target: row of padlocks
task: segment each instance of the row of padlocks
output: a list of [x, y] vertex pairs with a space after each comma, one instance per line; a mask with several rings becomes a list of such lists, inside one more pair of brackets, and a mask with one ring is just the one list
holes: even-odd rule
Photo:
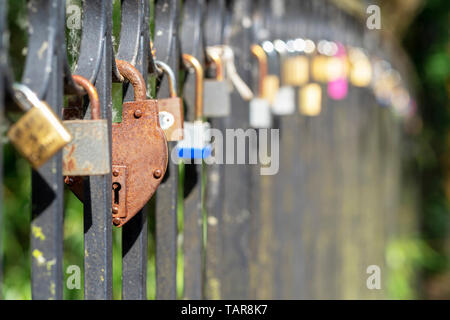
[[[112, 156], [108, 151], [107, 120], [100, 119], [99, 99], [95, 86], [82, 76], [74, 75], [73, 79], [83, 93], [88, 95], [91, 107], [91, 120], [80, 120], [75, 116], [81, 113], [82, 106], [73, 104], [64, 110], [63, 120], [54, 114], [45, 101], [41, 101], [24, 83], [14, 84], [14, 101], [25, 113], [8, 129], [8, 137], [17, 149], [36, 170], [59, 151], [63, 149], [63, 173], [66, 182], [82, 201], [82, 181], [79, 177], [110, 174], [111, 170], [109, 164], [112, 159], [113, 191], [112, 215], [114, 226], [121, 226], [131, 219], [149, 200], [155, 192], [164, 176], [169, 156], [166, 141], [178, 141], [177, 152], [180, 159], [203, 160], [213, 154], [209, 131], [211, 127], [205, 118], [226, 117], [230, 112], [230, 93], [234, 86], [241, 92], [243, 98], [249, 100], [249, 124], [255, 128], [271, 128], [273, 115], [289, 115], [297, 112], [307, 116], [316, 116], [320, 114], [323, 95], [327, 94], [330, 99], [339, 100], [346, 99], [349, 84], [358, 87], [371, 87], [378, 100], [384, 105], [391, 106], [398, 115], [407, 116], [414, 110], [414, 105], [397, 72], [385, 61], [370, 56], [361, 48], [349, 47], [330, 41], [322, 40], [317, 43], [309, 39], [300, 38], [253, 44], [249, 49], [257, 60], [258, 72], [258, 91], [254, 94], [239, 76], [234, 67], [232, 49], [225, 45], [207, 48], [208, 58], [215, 70], [215, 78], [205, 79], [201, 62], [191, 55], [183, 54], [183, 62], [194, 71], [196, 79], [195, 118], [193, 122], [184, 121], [182, 100], [175, 95], [177, 91], [172, 69], [164, 62], [156, 61], [159, 73], [167, 75], [170, 79], [171, 97], [154, 100], [147, 99], [145, 82], [140, 72], [127, 61], [116, 60], [117, 67], [124, 80], [133, 84], [135, 101], [123, 103], [123, 121], [113, 125], [112, 138]], [[279, 66], [279, 70], [269, 68], [270, 64]], [[326, 84], [327, 91], [323, 93], [321, 84]]]

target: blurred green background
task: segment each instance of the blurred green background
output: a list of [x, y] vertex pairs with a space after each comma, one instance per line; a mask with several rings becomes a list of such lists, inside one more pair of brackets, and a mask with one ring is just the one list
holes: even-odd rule
[[[421, 185], [420, 229], [418, 233], [391, 243], [387, 248], [386, 257], [389, 269], [388, 297], [396, 299], [433, 298], [450, 298], [450, 273], [449, 266], [450, 248], [449, 225], [450, 173], [450, 119], [448, 100], [450, 89], [450, 61], [449, 56], [450, 46], [448, 34], [450, 2], [445, 0], [425, 0], [412, 11], [400, 10], [408, 7], [404, 1], [385, 1], [385, 12], [389, 12], [390, 26], [404, 44], [417, 70], [419, 103], [422, 120], [420, 133], [416, 136], [420, 147], [415, 162]], [[30, 183], [31, 171], [29, 166], [7, 142], [4, 146], [4, 217], [3, 222], [4, 270], [3, 299], [30, 299], [30, 229]], [[70, 192], [66, 192], [65, 203], [64, 258], [64, 271], [68, 265], [79, 265], [83, 270], [83, 236], [82, 205]], [[27, 17], [25, 0], [9, 0], [10, 56], [16, 79], [20, 79], [25, 58], [27, 37], [26, 33]], [[120, 299], [121, 285], [121, 229], [114, 229], [114, 250], [113, 254], [114, 278], [114, 299]], [[154, 242], [154, 218], [150, 215], [149, 232], [148, 296], [151, 300], [155, 297]], [[67, 30], [69, 60], [76, 61], [79, 46], [80, 30]], [[120, 31], [120, 1], [114, 0], [114, 34], [116, 40]], [[64, 299], [83, 299], [83, 290], [82, 286], [80, 290], [65, 290]], [[119, 104], [121, 95], [120, 85], [114, 85], [114, 109], [120, 114]], [[178, 268], [179, 297], [182, 291], [182, 257], [180, 249]], [[406, 13], [410, 19], [415, 18], [410, 25], [395, 25], [395, 21], [406, 21], [399, 17]], [[80, 4], [82, 0], [70, 0], [68, 4]], [[399, 4], [399, 11], [391, 10], [395, 3]], [[182, 231], [181, 210], [179, 227]]]

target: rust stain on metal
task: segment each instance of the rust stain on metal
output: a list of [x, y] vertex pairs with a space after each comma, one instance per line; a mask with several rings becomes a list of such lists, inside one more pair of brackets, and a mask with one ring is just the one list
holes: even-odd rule
[[69, 144], [71, 145], [64, 147], [70, 150], [68, 151], [67, 155], [63, 158], [63, 170], [73, 171], [76, 167], [76, 158], [75, 160], [72, 156], [74, 152], [76, 147], [74, 144]]
[[113, 171], [117, 173], [117, 175], [113, 174], [112, 183], [112, 188], [113, 192], [112, 199], [112, 204], [113, 222], [114, 224], [114, 219], [119, 218], [125, 218], [127, 211], [127, 180], [128, 172], [126, 166], [113, 165]]
[[130, 82], [134, 89], [134, 101], [146, 100], [146, 86], [145, 81], [143, 77], [139, 71], [132, 65], [124, 60], [120, 60], [116, 59], [116, 64], [118, 69], [120, 73], [124, 78]]

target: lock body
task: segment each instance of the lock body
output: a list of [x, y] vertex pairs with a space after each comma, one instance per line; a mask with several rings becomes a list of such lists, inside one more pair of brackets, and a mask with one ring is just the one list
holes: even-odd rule
[[104, 175], [110, 173], [110, 157], [107, 120], [103, 119], [101, 120], [69, 120], [63, 122], [71, 134], [73, 138], [72, 142], [65, 146], [63, 150], [63, 175], [68, 176], [85, 176]]
[[181, 98], [175, 97], [170, 98], [158, 99], [159, 119], [159, 123], [165, 134], [168, 141], [178, 141], [183, 140], [183, 125], [184, 121], [183, 112], [183, 103]]
[[65, 128], [60, 120], [45, 102], [41, 101], [36, 101], [31, 109], [29, 110], [15, 123], [11, 127], [8, 131], [7, 136], [18, 151], [29, 161], [33, 168], [37, 169], [62, 148], [70, 142], [72, 138], [68, 130]]
[[294, 87], [288, 86], [282, 86], [277, 93], [272, 106], [272, 110], [273, 114], [278, 115], [287, 115], [295, 113], [295, 97], [296, 95]]
[[318, 116], [321, 112], [322, 106], [322, 89], [320, 85], [316, 83], [311, 83], [299, 89], [299, 108], [300, 114], [307, 116]]
[[112, 123], [112, 133], [113, 139], [112, 143], [113, 187], [113, 225], [120, 227], [127, 222], [142, 209], [152, 196], [161, 182], [167, 168], [168, 160], [168, 149], [165, 134], [159, 125], [158, 112], [158, 104], [156, 100], [141, 100], [123, 103], [122, 123]]
[[203, 114], [204, 116], [213, 118], [216, 117], [226, 117], [230, 115], [231, 111], [230, 93], [227, 82], [209, 79], [204, 81], [204, 105]]
[[274, 75], [268, 75], [264, 77], [262, 84], [262, 98], [266, 99], [269, 103], [269, 104], [273, 104], [274, 101], [280, 86], [280, 81], [278, 76]]
[[212, 148], [210, 143], [211, 139], [210, 130], [210, 125], [208, 122], [197, 121], [193, 122], [185, 122], [184, 127], [184, 139], [178, 143], [177, 147], [178, 153], [179, 158], [184, 159], [204, 159], [210, 157], [212, 153]]
[[282, 71], [283, 83], [287, 85], [294, 86], [301, 86], [305, 84], [309, 81], [309, 64], [307, 56], [296, 56], [294, 57], [290, 57], [286, 59], [283, 63], [282, 67]]
[[250, 101], [249, 120], [250, 126], [254, 128], [270, 128], [272, 124], [272, 116], [269, 101], [265, 99], [259, 98], [255, 98]]

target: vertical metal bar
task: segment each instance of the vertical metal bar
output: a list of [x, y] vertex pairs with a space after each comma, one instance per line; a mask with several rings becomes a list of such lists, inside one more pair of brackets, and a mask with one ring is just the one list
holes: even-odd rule
[[[147, 208], [144, 208], [123, 227], [122, 236], [122, 299], [127, 300], [145, 300], [147, 296], [146, 282], [147, 278], [147, 251], [148, 245]], [[145, 80], [147, 80], [148, 66], [148, 61], [150, 52], [149, 29], [149, 2], [145, 0], [136, 1], [124, 0], [122, 3], [122, 18], [121, 39], [119, 49], [118, 58], [131, 62], [142, 74]], [[127, 84], [124, 88], [124, 101], [132, 101], [134, 94], [133, 87]]]
[[[3, 200], [3, 146], [4, 145], [0, 144], [0, 299], [2, 299], [3, 267]], [[6, 37], [2, 37], [0, 40], [0, 123], [3, 123], [4, 115], [4, 109], [5, 87], [4, 82], [5, 78], [6, 58], [6, 47], [7, 49]], [[0, 1], [0, 34], [3, 35], [6, 31], [6, 14], [7, 6], [6, 1]]]
[[[195, 164], [185, 164], [185, 182], [184, 189], [185, 193], [184, 214], [183, 249], [184, 253], [184, 299], [201, 299], [203, 295], [203, 201], [202, 193], [203, 181], [203, 166]], [[192, 55], [197, 58], [200, 62], [204, 62], [203, 48], [203, 30], [202, 25], [204, 4], [204, 0], [186, 0], [183, 4], [183, 23], [181, 39], [182, 43], [182, 53], [187, 53]], [[188, 121], [192, 121], [194, 116], [195, 82], [192, 75], [188, 75], [187, 81], [184, 87], [184, 97], [186, 102], [187, 110], [184, 118]]]
[[[224, 193], [223, 197], [224, 205], [222, 231], [222, 241], [226, 244], [223, 249], [221, 263], [223, 272], [221, 278], [221, 299], [246, 299], [249, 295], [249, 270], [250, 248], [250, 221], [252, 213], [250, 211], [251, 187], [251, 167], [247, 165], [235, 165], [225, 165]], [[251, 30], [249, 25], [245, 22], [252, 13], [253, 1], [234, 0], [232, 4], [232, 16], [230, 38], [226, 40], [234, 51], [236, 59], [236, 67], [244, 81], [248, 83], [250, 79], [250, 60]], [[248, 119], [248, 104], [236, 91], [231, 94], [232, 109], [231, 114], [225, 121], [225, 127], [230, 129], [239, 128], [246, 130], [249, 126]]]
[[[177, 222], [179, 167], [177, 163], [169, 160], [168, 169], [162, 183], [159, 187], [156, 194], [156, 299], [168, 300], [169, 299], [176, 299], [177, 289], [176, 277], [177, 271]], [[155, 2], [155, 26], [154, 47], [157, 52], [156, 54], [158, 59], [165, 62], [171, 67], [174, 72], [176, 82], [178, 83], [178, 76], [180, 52], [178, 35], [179, 17], [179, 0], [162, 0]], [[159, 97], [169, 97], [170, 92], [167, 77], [163, 77], [158, 93]], [[176, 146], [176, 142], [168, 142], [169, 157]]]
[[[84, 246], [85, 250], [84, 265], [85, 274], [84, 281], [84, 287], [85, 299], [89, 300], [100, 299], [112, 299], [112, 234], [111, 211], [111, 174], [101, 176], [94, 176], [86, 179], [84, 185]], [[101, 105], [101, 117], [108, 120], [108, 131], [111, 151], [111, 104], [111, 86], [112, 44], [111, 40], [112, 20], [112, 2], [107, 0], [97, 0], [84, 3], [83, 39], [82, 50], [76, 72], [85, 75], [92, 75], [88, 77], [94, 81], [98, 92]], [[99, 64], [99, 73], [95, 73], [94, 67], [90, 65], [91, 60]], [[91, 59], [85, 55], [95, 55], [99, 55]], [[93, 43], [91, 37], [98, 37]], [[97, 46], [98, 50], [92, 50], [93, 46]], [[89, 116], [89, 112], [85, 113]]]
[[[221, 235], [221, 230], [223, 210], [223, 199], [224, 187], [223, 182], [225, 170], [223, 164], [211, 164], [206, 167], [206, 175], [205, 206], [207, 217], [206, 221], [207, 225], [207, 235], [205, 253], [205, 299], [220, 299], [220, 274], [221, 270], [220, 265], [220, 253], [222, 248]], [[210, 46], [219, 45], [224, 43], [224, 33], [226, 9], [225, 0], [214, 0], [207, 3], [204, 31], [205, 35], [206, 46]], [[210, 118], [211, 127], [224, 132], [224, 125], [225, 119], [221, 118]]]
[[[61, 151], [59, 152], [40, 169], [32, 172], [32, 212], [31, 235], [32, 273], [32, 299], [63, 299], [63, 289], [62, 285], [63, 279], [62, 269], [63, 249], [63, 188]], [[25, 72], [23, 82], [36, 92], [40, 98], [44, 98], [57, 114], [61, 114], [61, 109], [63, 102], [63, 63], [61, 46], [63, 46], [64, 14], [65, 9], [62, 2], [57, 0], [48, 1], [41, 0], [30, 3], [29, 10], [30, 28], [33, 32], [30, 40]]]

